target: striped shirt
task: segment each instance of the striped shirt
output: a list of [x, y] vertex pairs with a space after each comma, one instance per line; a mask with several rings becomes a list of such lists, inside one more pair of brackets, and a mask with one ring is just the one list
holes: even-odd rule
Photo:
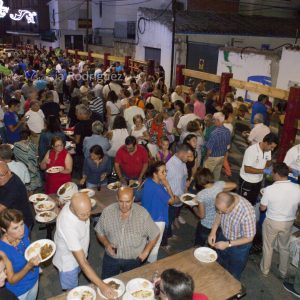
[[211, 150], [210, 158], [211, 157], [220, 157], [224, 156], [227, 151], [228, 148], [227, 148], [231, 141], [231, 135], [230, 130], [223, 126], [219, 126], [214, 129], [211, 134], [207, 143], [206, 144], [206, 148]]
[[113, 258], [124, 259], [136, 259], [141, 254], [149, 240], [152, 241], [159, 235], [159, 230], [156, 224], [155, 224], [147, 210], [141, 206], [133, 203], [129, 217], [125, 220], [120, 219], [120, 211], [118, 203], [114, 203], [104, 209], [98, 222], [94, 230], [101, 236], [105, 236], [113, 246], [117, 248], [117, 253]]
[[103, 117], [104, 111], [104, 105], [103, 101], [100, 97], [97, 97], [93, 98], [89, 105], [90, 110], [99, 114], [100, 114], [101, 117]]
[[236, 197], [239, 197], [239, 202], [230, 213], [226, 214], [221, 214], [221, 226], [223, 234], [227, 240], [234, 240], [245, 237], [248, 238], [253, 238], [256, 233], [256, 221], [255, 212], [253, 207], [249, 201], [242, 197], [236, 194], [232, 194]]

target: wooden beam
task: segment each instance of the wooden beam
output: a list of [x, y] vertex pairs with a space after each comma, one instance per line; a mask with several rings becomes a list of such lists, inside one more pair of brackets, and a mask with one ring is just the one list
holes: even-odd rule
[[136, 63], [143, 64], [143, 65], [147, 65], [149, 63], [146, 61], [131, 59], [130, 59], [130, 62], [134, 63], [132, 64]]
[[214, 74], [198, 71], [187, 69], [183, 69], [183, 75], [186, 76], [195, 78], [216, 83], [220, 83], [221, 81], [221, 76], [216, 75]]
[[125, 58], [123, 57], [114, 56], [110, 56], [108, 57], [109, 61], [120, 62], [121, 63], [125, 63]]
[[73, 54], [75, 54], [75, 50], [72, 50], [68, 49], [68, 53], [71, 54], [75, 55]]
[[242, 89], [257, 93], [258, 94], [264, 94], [271, 97], [278, 98], [284, 100], [288, 100], [289, 95], [289, 91], [276, 88], [267, 86], [265, 85], [259, 84], [252, 82], [247, 82], [235, 79], [231, 79], [229, 83], [230, 86], [236, 88]]
[[97, 53], [93, 53], [92, 52], [91, 57], [101, 59], [103, 60], [104, 59], [104, 55], [102, 54]]
[[88, 56], [88, 52], [80, 51], [78, 51], [78, 55], [81, 56]]

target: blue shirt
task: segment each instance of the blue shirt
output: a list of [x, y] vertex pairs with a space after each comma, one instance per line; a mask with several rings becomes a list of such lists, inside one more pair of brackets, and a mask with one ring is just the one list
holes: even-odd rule
[[[29, 230], [25, 224], [24, 232], [24, 236], [18, 246], [14, 247], [0, 240], [0, 251], [3, 251], [11, 262], [15, 273], [20, 272], [24, 268], [27, 263], [24, 255], [26, 248], [30, 245], [29, 234]], [[14, 284], [9, 284], [11, 283], [6, 282], [6, 288], [12, 292], [17, 296], [22, 295], [28, 291], [34, 286], [37, 281], [39, 277], [39, 267], [35, 267], [30, 271], [18, 282]]]
[[268, 126], [269, 124], [269, 120], [266, 106], [261, 102], [255, 102], [252, 107], [251, 122], [251, 124], [254, 124], [254, 116], [259, 113], [263, 115], [264, 120], [264, 124]]
[[144, 184], [142, 195], [142, 206], [148, 211], [152, 218], [154, 222], [164, 222], [168, 225], [168, 202], [171, 197], [163, 186], [163, 185], [155, 183], [151, 178], [147, 178]]
[[231, 135], [230, 130], [223, 126], [217, 126], [212, 132], [207, 143], [206, 144], [206, 148], [210, 150], [211, 150], [210, 158], [211, 157], [220, 157], [224, 156], [227, 151], [227, 148], [231, 141]]
[[36, 71], [34, 70], [29, 71], [31, 70], [29, 70], [25, 72], [25, 77], [28, 79], [34, 79], [32, 78], [36, 75]]
[[100, 135], [94, 134], [91, 136], [85, 137], [83, 141], [83, 147], [84, 157], [89, 157], [89, 152], [90, 148], [95, 145], [98, 145], [102, 147], [104, 153], [106, 154], [106, 153], [110, 148], [111, 147], [109, 142], [108, 139]]
[[9, 112], [5, 112], [4, 117], [4, 123], [6, 127], [7, 131], [7, 137], [8, 143], [14, 144], [16, 142], [20, 140], [20, 136], [21, 126], [17, 128], [14, 132], [11, 131], [8, 126], [13, 125], [11, 126], [15, 126], [18, 122], [19, 120], [17, 115], [15, 112], [11, 112], [7, 111]]
[[83, 170], [83, 175], [87, 176], [87, 182], [93, 184], [100, 184], [100, 179], [101, 175], [105, 173], [110, 174], [112, 170], [111, 169], [111, 161], [109, 157], [105, 155], [103, 158], [101, 163], [97, 166], [95, 162], [89, 157], [84, 159]]

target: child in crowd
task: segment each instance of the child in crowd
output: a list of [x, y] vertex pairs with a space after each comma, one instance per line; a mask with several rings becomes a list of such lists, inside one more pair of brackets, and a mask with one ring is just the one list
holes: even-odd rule
[[156, 156], [156, 158], [158, 161], [162, 161], [166, 163], [172, 157], [172, 153], [169, 149], [170, 143], [168, 137], [164, 136], [161, 139], [161, 145], [159, 150]]

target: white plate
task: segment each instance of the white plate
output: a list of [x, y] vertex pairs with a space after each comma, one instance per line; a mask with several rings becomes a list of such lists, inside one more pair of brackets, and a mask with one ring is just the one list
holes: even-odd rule
[[93, 298], [86, 298], [88, 300], [96, 300], [96, 293], [94, 289], [88, 286], [78, 286], [70, 291], [67, 296], [67, 300], [86, 300], [83, 298], [83, 294], [85, 291], [90, 293], [92, 297]]
[[[71, 182], [68, 182], [60, 186], [57, 192], [57, 194], [60, 198], [61, 197], [65, 195], [68, 195], [72, 190], [77, 191], [78, 191], [77, 186], [75, 183]], [[64, 188], [64, 192], [63, 190]]]
[[85, 188], [86, 189], [82, 189], [78, 192], [85, 193], [90, 197], [93, 197], [95, 195], [95, 191], [91, 189]]
[[[131, 292], [127, 292], [129, 293], [132, 300], [154, 300], [154, 290], [152, 289], [137, 289]], [[135, 292], [139, 292], [137, 291], [145, 291], [151, 294], [147, 297], [139, 297], [133, 296], [134, 291]]]
[[92, 198], [90, 198], [91, 204], [91, 206], [92, 208], [96, 206], [96, 200]]
[[[120, 280], [116, 278], [108, 278], [103, 280], [105, 283], [109, 283], [109, 282], [113, 281], [120, 285], [117, 291], [118, 295], [117, 297], [119, 298], [120, 297], [124, 294], [125, 290], [125, 286], [124, 283]], [[97, 291], [100, 296], [105, 299], [107, 299], [101, 292], [99, 288], [97, 288]]]
[[195, 258], [201, 262], [208, 263], [214, 262], [216, 261], [218, 257], [217, 252], [210, 248], [206, 247], [202, 247], [195, 249], [194, 254]]
[[52, 174], [58, 173], [62, 171], [63, 169], [64, 171], [64, 168], [60, 166], [55, 166], [53, 167], [52, 167], [46, 170], [47, 173]]
[[131, 188], [135, 189], [139, 188], [140, 184], [138, 180], [130, 180], [129, 183], [128, 187], [129, 186]]
[[32, 195], [29, 197], [29, 201], [33, 203], [39, 203], [43, 201], [46, 201], [48, 199], [48, 195], [40, 193]]
[[[107, 187], [108, 189], [113, 191], [117, 191], [122, 185], [120, 181], [116, 181], [116, 182], [111, 183], [107, 185]], [[115, 185], [118, 185], [118, 187], [115, 187]]]
[[130, 294], [131, 293], [126, 292], [125, 293], [122, 298], [122, 300], [132, 300], [132, 298]]
[[45, 211], [49, 211], [53, 209], [55, 207], [55, 203], [52, 201], [46, 201], [48, 200], [44, 201], [40, 203], [35, 204], [35, 209], [41, 212]]
[[[57, 216], [57, 214], [55, 212], [51, 211], [46, 211], [44, 212], [40, 212], [37, 214], [36, 214], [35, 218], [38, 222], [43, 223], [48, 223], [54, 220]], [[48, 216], [42, 216], [46, 214]]]
[[[195, 200], [196, 196], [196, 195], [188, 193], [186, 193], [182, 195], [181, 194], [180, 201], [187, 205], [191, 206], [195, 206], [199, 204], [198, 203], [196, 199]], [[191, 200], [189, 200], [185, 201], [184, 198], [185, 196], [189, 196], [194, 198]]]
[[31, 244], [26, 248], [25, 253], [25, 259], [28, 261], [32, 258], [40, 254], [41, 247], [42, 247], [46, 244], [51, 245], [52, 247], [52, 251], [50, 255], [43, 259], [41, 259], [41, 262], [47, 261], [49, 259], [53, 256], [56, 250], [56, 246], [54, 242], [52, 240], [46, 239], [42, 239], [37, 241], [36, 241]]
[[129, 281], [126, 286], [126, 291], [130, 293], [139, 289], [151, 289], [153, 288], [153, 284], [148, 280], [143, 278], [136, 278]]

